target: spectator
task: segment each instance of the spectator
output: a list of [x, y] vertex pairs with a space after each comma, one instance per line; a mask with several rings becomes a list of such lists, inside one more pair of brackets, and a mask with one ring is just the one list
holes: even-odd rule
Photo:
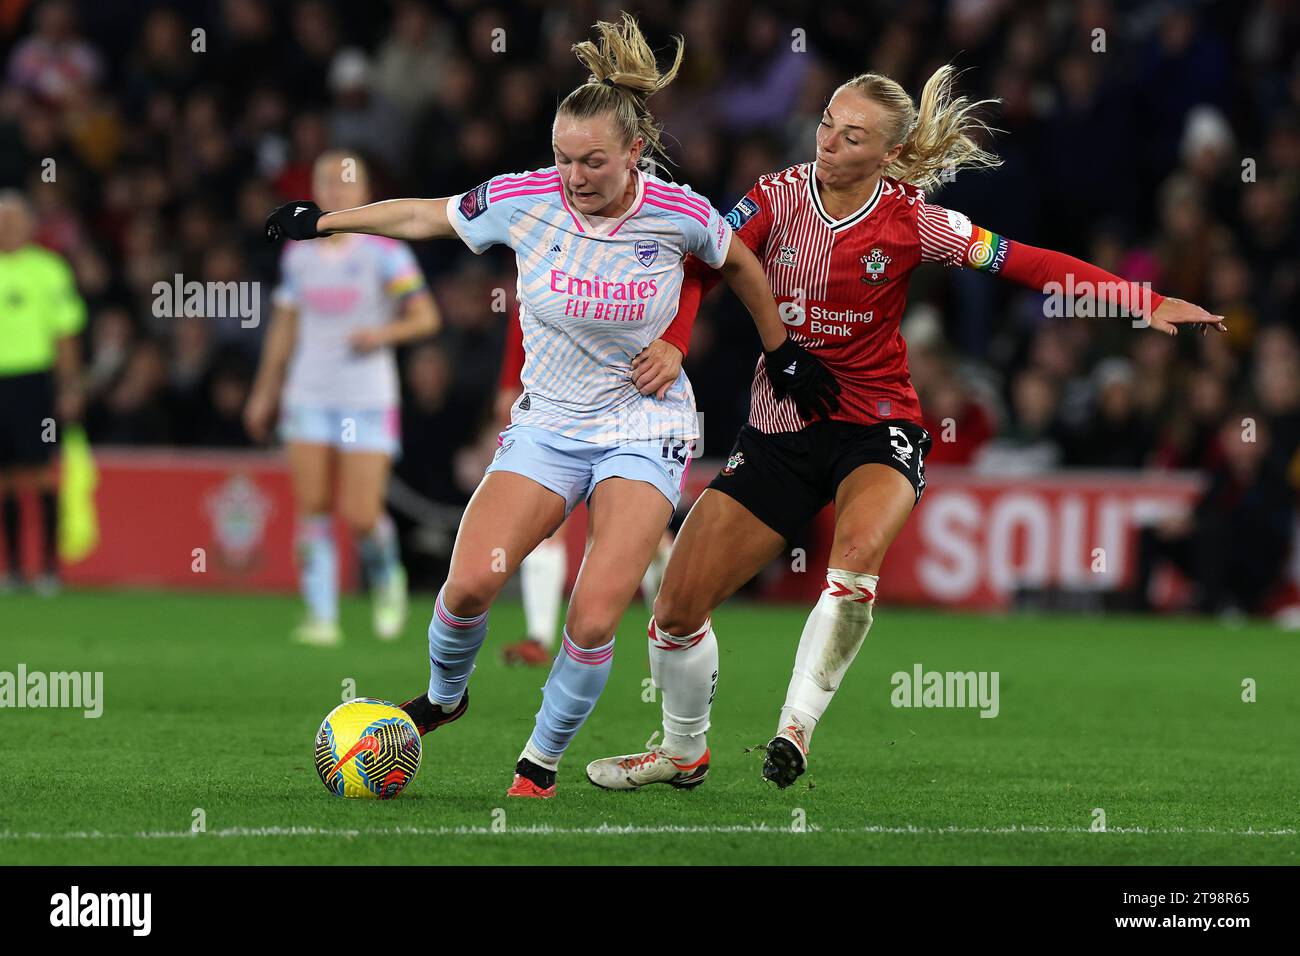
[[56, 110], [71, 104], [82, 91], [97, 84], [103, 73], [103, 65], [99, 54], [92, 45], [78, 35], [73, 4], [65, 0], [45, 0], [36, 9], [35, 34], [18, 44], [9, 62], [8, 81]]
[[93, 442], [109, 444], [130, 444], [149, 445], [166, 444], [173, 441], [173, 406], [167, 395], [167, 371], [165, 351], [160, 340], [152, 337], [139, 341], [130, 354], [117, 381], [111, 385], [100, 401], [91, 404], [86, 415], [87, 433]]
[[1057, 436], [1056, 410], [1057, 398], [1053, 382], [1042, 372], [1031, 368], [1023, 371], [1015, 379], [1012, 389], [1012, 417], [1010, 425], [976, 452], [975, 465], [981, 472], [1008, 475], [1035, 475], [1051, 471], [1059, 465], [1062, 457], [1062, 448]]
[[[1190, 512], [1172, 516], [1154, 527], [1144, 528], [1140, 534], [1133, 602], [1140, 611], [1150, 609], [1149, 589], [1152, 577], [1159, 564], [1168, 561], [1189, 577], [1194, 589], [1193, 604], [1200, 613], [1261, 612], [1281, 579], [1292, 538], [1292, 491], [1269, 453], [1270, 434], [1259, 413], [1247, 411], [1226, 416], [1217, 434], [1223, 461], [1210, 473], [1207, 487]], [[1243, 429], [1242, 420], [1259, 422], [1255, 430]]]
[[402, 114], [375, 89], [372, 80], [372, 66], [364, 52], [355, 48], [339, 50], [330, 66], [328, 83], [335, 99], [329, 117], [329, 132], [333, 144], [344, 149], [354, 149], [379, 159], [389, 174], [401, 175], [407, 167], [408, 126]]
[[1274, 327], [1261, 336], [1253, 381], [1254, 392], [1271, 434], [1269, 456], [1273, 465], [1289, 476], [1293, 485], [1300, 488], [1300, 464], [1297, 460], [1297, 452], [1300, 448], [1300, 348], [1293, 333], [1285, 327]]
[[393, 470], [406, 484], [428, 499], [437, 502], [462, 504], [468, 500], [469, 489], [463, 488], [456, 478], [454, 457], [447, 449], [464, 447], [476, 440], [482, 416], [452, 391], [453, 371], [445, 349], [435, 344], [424, 344], [413, 349], [407, 359], [405, 379], [407, 398], [402, 405], [403, 454]]
[[938, 368], [933, 379], [919, 396], [923, 411], [923, 424], [932, 436], [932, 445], [926, 464], [939, 465], [945, 464], [964, 465], [972, 463], [980, 450], [991, 438], [996, 430], [995, 418], [981, 401], [977, 400], [952, 363], [945, 363]]
[[251, 447], [254, 443], [244, 427], [242, 416], [250, 393], [254, 372], [253, 364], [247, 354], [238, 349], [228, 348], [217, 358], [205, 383], [210, 413], [196, 439], [195, 444], [212, 447]]
[[[875, 24], [848, 0], [825, 0], [799, 19], [803, 35], [766, 10], [733, 25], [730, 7], [705, 0], [669, 0], [641, 14], [656, 46], [682, 31], [688, 46], [681, 76], [655, 108], [678, 166], [665, 171], [727, 210], [761, 175], [806, 159], [829, 92], [868, 63], [916, 88], [936, 63], [960, 57], [962, 94], [1004, 100], [990, 115], [1003, 168], [946, 182], [937, 198], [987, 227], [1030, 243], [1072, 250], [1118, 274], [1203, 303], [1228, 317], [1229, 334], [1163, 339], [1105, 319], [1045, 319], [1041, 297], [972, 273], [926, 266], [917, 272], [909, 309], [929, 317], [926, 343], [907, 330], [915, 381], [935, 440], [932, 458], [1029, 469], [1057, 460], [1064, 466], [1218, 468], [1215, 434], [1221, 410], [1249, 398], [1272, 434], [1269, 456], [1282, 468], [1296, 460], [1298, 367], [1289, 357], [1300, 322], [1300, 66], [1293, 53], [1297, 19], [1286, 4], [1251, 0], [1232, 10], [1142, 1], [1121, 16], [1106, 2], [1047, 13], [1029, 0], [964, 4], [917, 0]], [[279, 260], [260, 234], [268, 207], [310, 193], [310, 166], [331, 145], [374, 154], [403, 192], [436, 197], [474, 186], [492, 173], [545, 166], [554, 93], [583, 78], [569, 51], [591, 17], [563, 6], [399, 3], [361, 8], [336, 0], [230, 0], [198, 5], [136, 4], [87, 36], [67, 0], [16, 5], [21, 31], [9, 49], [0, 95], [0, 186], [30, 187], [39, 241], [68, 258], [92, 318], [85, 337], [94, 436], [119, 441], [239, 442], [214, 423], [241, 383], [235, 354], [256, 353], [262, 333], [233, 319], [154, 319], [152, 286], [174, 278], [275, 284]], [[474, 420], [490, 406], [508, 292], [517, 280], [511, 258], [430, 244], [416, 248], [448, 319], [440, 347], [452, 372], [448, 402]], [[725, 449], [746, 413], [757, 343], [734, 298], [718, 294], [703, 304], [687, 364], [706, 425], [706, 454]], [[1009, 413], [1004, 421], [984, 382], [1004, 383]], [[1106, 54], [1089, 49], [1098, 27], [1106, 30]], [[197, 27], [205, 29], [206, 52], [193, 49]], [[960, 381], [945, 355], [962, 355]]]
[[1132, 364], [1127, 359], [1111, 358], [1099, 364], [1093, 376], [1096, 398], [1092, 414], [1083, 426], [1066, 440], [1067, 463], [1077, 466], [1099, 468], [1141, 468], [1150, 453], [1154, 436], [1151, 427], [1140, 417], [1135, 398], [1135, 382]]
[[1151, 462], [1154, 466], [1173, 469], [1206, 470], [1216, 465], [1218, 453], [1217, 437], [1218, 425], [1228, 398], [1228, 387], [1224, 379], [1207, 368], [1201, 368], [1191, 374], [1184, 401], [1170, 409], [1171, 415], [1165, 423]]
[[743, 19], [743, 53], [733, 59], [733, 70], [724, 80], [721, 88], [715, 95], [715, 117], [729, 131], [742, 133], [760, 129], [776, 127], [783, 123], [796, 102], [809, 64], [806, 53], [793, 49], [788, 41], [789, 35], [773, 12], [757, 9]]
[[438, 22], [424, 5], [410, 0], [402, 0], [395, 7], [391, 31], [379, 50], [374, 77], [376, 90], [404, 111], [408, 117], [415, 117], [432, 104], [443, 82], [443, 68], [453, 51], [445, 25]]

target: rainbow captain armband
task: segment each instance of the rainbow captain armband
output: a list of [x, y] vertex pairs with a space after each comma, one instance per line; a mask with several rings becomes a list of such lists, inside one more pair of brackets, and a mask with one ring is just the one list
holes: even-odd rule
[[393, 298], [401, 298], [424, 289], [425, 285], [424, 277], [419, 271], [415, 270], [396, 276], [386, 284], [386, 293]]
[[978, 226], [974, 226], [964, 253], [964, 265], [969, 268], [996, 274], [1000, 272], [1005, 263], [1009, 248], [1009, 241], [985, 228]]

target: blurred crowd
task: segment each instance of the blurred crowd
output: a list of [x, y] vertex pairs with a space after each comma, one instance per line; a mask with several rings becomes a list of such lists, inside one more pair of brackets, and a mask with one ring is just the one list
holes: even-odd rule
[[[928, 266], [917, 273], [903, 326], [934, 447], [932, 461], [1021, 474], [1059, 467], [1212, 469], [1223, 464], [1223, 422], [1257, 419], [1262, 465], [1300, 484], [1293, 461], [1300, 438], [1300, 6], [1286, 0], [1122, 3], [997, 0], [783, 3], [643, 0], [634, 11], [656, 45], [683, 34], [687, 53], [680, 79], [651, 103], [667, 131], [672, 175], [728, 210], [760, 174], [811, 159], [818, 115], [837, 84], [866, 69], [892, 75], [915, 95], [937, 65], [957, 63], [962, 93], [1002, 100], [987, 112], [1001, 169], [958, 174], [930, 197], [1011, 239], [1065, 251], [1226, 316], [1229, 334], [1166, 336], [1130, 329], [1127, 320], [1049, 317], [1042, 296], [983, 275]], [[84, 344], [89, 383], [86, 424], [94, 442], [235, 446], [250, 443], [239, 421], [265, 325], [245, 329], [238, 319], [157, 318], [152, 307], [154, 282], [259, 280], [267, 319], [278, 256], [260, 235], [269, 208], [308, 193], [311, 160], [328, 145], [356, 150], [370, 161], [379, 197], [451, 195], [498, 173], [550, 165], [549, 129], [557, 99], [585, 77], [568, 47], [617, 4], [398, 0], [395, 4], [252, 0], [123, 4], [48, 0], [0, 5], [0, 185], [25, 188], [39, 217], [38, 240], [69, 258], [91, 313]], [[416, 249], [447, 323], [443, 335], [402, 355], [411, 429], [444, 422], [449, 441], [407, 440], [446, 460], [449, 447], [473, 445], [489, 421], [508, 313], [494, 289], [514, 290], [513, 259], [501, 249], [479, 258], [449, 241]], [[719, 292], [702, 309], [687, 364], [705, 422], [705, 454], [723, 455], [745, 414], [758, 341], [735, 299]], [[444, 501], [462, 499], [474, 477], [415, 457], [407, 466]]]

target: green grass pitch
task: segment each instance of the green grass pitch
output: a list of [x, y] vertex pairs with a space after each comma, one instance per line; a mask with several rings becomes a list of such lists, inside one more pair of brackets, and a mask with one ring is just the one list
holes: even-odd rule
[[[590, 786], [582, 769], [594, 757], [638, 750], [659, 722], [659, 704], [643, 700], [647, 665], [642, 607], [625, 617], [609, 686], [561, 767], [556, 800], [506, 800], [514, 761], [531, 727], [546, 671], [504, 668], [496, 652], [522, 631], [522, 611], [510, 602], [495, 607], [467, 718], [426, 738], [420, 774], [399, 799], [387, 802], [338, 800], [323, 788], [311, 763], [314, 732], [352, 678], [358, 695], [400, 701], [422, 688], [428, 675], [424, 631], [432, 600], [420, 598], [402, 641], [383, 645], [369, 636], [367, 604], [345, 601], [346, 646], [335, 650], [300, 648], [286, 641], [299, 605], [290, 598], [73, 591], [50, 601], [27, 596], [0, 598], [0, 671], [103, 671], [105, 712], [96, 720], [68, 710], [0, 709], [0, 864], [559, 864], [1293, 864], [1300, 862], [1296, 794], [1300, 792], [1300, 663], [1295, 636], [1267, 625], [1173, 619], [958, 615], [880, 606], [871, 636], [815, 737], [810, 772], [793, 788], [777, 792], [759, 778], [759, 745], [772, 733], [807, 608], [730, 604], [714, 617], [721, 645], [721, 673], [711, 732], [712, 774], [699, 790], [607, 793]], [[918, 663], [927, 670], [999, 672], [1000, 714], [983, 720], [975, 710], [894, 708], [890, 675]], [[1257, 702], [1241, 700], [1245, 678], [1256, 681]], [[1092, 831], [1097, 807], [1104, 811], [1106, 832]], [[199, 810], [206, 832], [191, 832]]]

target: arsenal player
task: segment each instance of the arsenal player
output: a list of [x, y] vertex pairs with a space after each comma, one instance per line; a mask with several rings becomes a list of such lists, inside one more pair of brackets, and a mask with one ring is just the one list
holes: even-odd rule
[[489, 608], [520, 560], [552, 533], [579, 502], [590, 500], [588, 545], [568, 610], [564, 643], [543, 689], [542, 705], [506, 795], [537, 800], [554, 797], [559, 761], [596, 704], [611, 671], [615, 628], [655, 552], [681, 493], [690, 443], [699, 436], [693, 394], [684, 374], [657, 400], [640, 395], [628, 363], [665, 331], [676, 313], [686, 256], [692, 253], [722, 271], [752, 312], [764, 347], [796, 369], [791, 393], [819, 397], [834, 378], [784, 329], [760, 264], [744, 244], [734, 244], [723, 216], [704, 199], [643, 169], [641, 160], [662, 151], [658, 128], [646, 100], [672, 82], [682, 61], [682, 40], [672, 66], [662, 73], [634, 17], [625, 14], [618, 23], [598, 21], [599, 40], [575, 44], [572, 51], [591, 74], [558, 105], [553, 132], [554, 166], [519, 174], [503, 174], [451, 198], [395, 200], [328, 212], [307, 201], [283, 205], [267, 219], [266, 237], [311, 240], [323, 234], [354, 232], [409, 240], [458, 237], [476, 254], [500, 243], [515, 250], [525, 353], [524, 394], [513, 407], [511, 425], [462, 519], [447, 578], [429, 626], [429, 690], [403, 705], [423, 734], [463, 717], [468, 707], [467, 685], [486, 637]]
[[[525, 634], [521, 639], [502, 646], [502, 658], [506, 664], [538, 667], [552, 665], [558, 634], [559, 612], [563, 601], [568, 565], [565, 538], [568, 520], [523, 559], [518, 570], [525, 621]], [[631, 364], [633, 379], [640, 392], [662, 400], [680, 373], [693, 321], [692, 317], [674, 321], [667, 332], [633, 357]], [[523, 394], [522, 373], [525, 357], [519, 313], [516, 306], [509, 319], [494, 408], [495, 418], [503, 430], [509, 426], [512, 408]], [[652, 605], [663, 577], [673, 543], [672, 530], [665, 530], [656, 553], [642, 578], [641, 593], [647, 605]]]
[[[709, 764], [706, 734], [718, 670], [718, 650], [709, 615], [716, 607], [784, 550], [789, 539], [829, 501], [835, 501], [836, 523], [825, 587], [803, 630], [776, 735], [767, 745], [762, 775], [784, 789], [806, 770], [811, 735], [870, 630], [883, 558], [925, 489], [924, 459], [931, 444], [908, 373], [906, 346], [899, 327], [912, 271], [924, 261], [981, 270], [1034, 289], [1093, 295], [1112, 309], [1172, 336], [1183, 323], [1225, 331], [1221, 318], [1185, 301], [1164, 297], [1072, 257], [1013, 241], [974, 224], [963, 214], [926, 201], [925, 190], [938, 184], [945, 170], [996, 166], [999, 160], [976, 144], [978, 104], [953, 95], [954, 69], [945, 65], [926, 82], [918, 108], [899, 84], [885, 76], [864, 73], [841, 86], [830, 99], [816, 135], [816, 160], [764, 176], [727, 216], [736, 234], [761, 260], [791, 338], [821, 360], [840, 385], [839, 395], [810, 403], [773, 392], [783, 372], [761, 358], [752, 383], [750, 415], [724, 467], [694, 505], [680, 532], [648, 628], [652, 677], [662, 692], [664, 741], [645, 752], [596, 760], [587, 767], [591, 782], [610, 789], [635, 789], [655, 782], [690, 788], [704, 781]], [[716, 281], [689, 266], [679, 305], [679, 321], [692, 322], [700, 298]]]
[[[521, 560], [519, 573], [525, 619], [525, 636], [502, 647], [503, 662], [514, 665], [550, 666], [554, 657], [564, 585], [568, 567], [562, 526]], [[523, 395], [522, 373], [525, 356], [520, 318], [516, 306], [509, 319], [494, 409], [496, 421], [503, 431], [509, 426], [513, 407]]]

